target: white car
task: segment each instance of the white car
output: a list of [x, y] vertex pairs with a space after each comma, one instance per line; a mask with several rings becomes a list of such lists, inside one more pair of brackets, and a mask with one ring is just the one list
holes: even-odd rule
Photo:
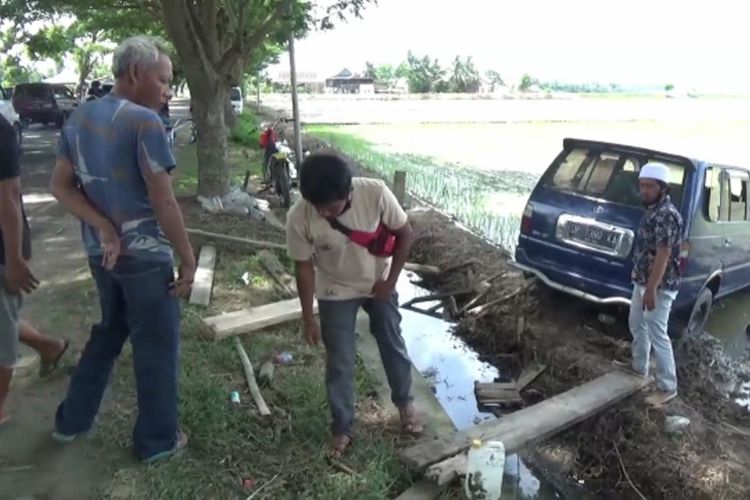
[[16, 131], [19, 147], [22, 143], [22, 131], [23, 129], [19, 115], [16, 112], [11, 101], [10, 97], [3, 88], [0, 88], [0, 115], [4, 116]]
[[244, 101], [240, 87], [232, 87], [230, 90], [230, 99], [233, 110], [235, 115], [239, 116], [243, 112], [244, 106]]

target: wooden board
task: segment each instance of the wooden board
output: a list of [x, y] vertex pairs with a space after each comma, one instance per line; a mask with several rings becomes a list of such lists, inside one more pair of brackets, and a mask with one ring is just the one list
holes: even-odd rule
[[475, 381], [474, 388], [475, 386], [475, 392], [479, 392], [489, 390], [512, 390], [517, 388], [516, 382], [495, 382], [487, 383], [479, 382]]
[[484, 440], [495, 439], [502, 440], [508, 453], [512, 453], [532, 442], [542, 440], [594, 414], [648, 385], [648, 380], [622, 372], [615, 371], [532, 406], [520, 410], [495, 421], [486, 422], [458, 433], [453, 438], [443, 438], [424, 442], [402, 451], [401, 458], [412, 470], [423, 470], [428, 466], [467, 450], [470, 446], [472, 439], [479, 438]]
[[518, 389], [522, 390], [529, 385], [546, 370], [546, 365], [535, 364], [537, 365], [531, 365], [523, 369], [517, 380], [516, 384]]
[[286, 245], [284, 244], [265, 241], [257, 240], [210, 232], [197, 229], [187, 228], [186, 230], [189, 235], [204, 237], [221, 241], [225, 241], [264, 248], [286, 250]]
[[275, 254], [268, 250], [264, 250], [258, 253], [258, 256], [266, 269], [288, 297], [297, 297], [297, 289], [295, 280], [285, 269]]
[[202, 246], [200, 252], [198, 266], [196, 271], [189, 301], [189, 303], [199, 305], [208, 306], [210, 301], [216, 260], [216, 249], [212, 246]]
[[[224, 314], [203, 319], [204, 323], [210, 327], [210, 339], [219, 340], [235, 335], [245, 334], [254, 331], [286, 322], [300, 319], [302, 315], [300, 302], [296, 298]], [[317, 303], [313, 309], [317, 314]]]

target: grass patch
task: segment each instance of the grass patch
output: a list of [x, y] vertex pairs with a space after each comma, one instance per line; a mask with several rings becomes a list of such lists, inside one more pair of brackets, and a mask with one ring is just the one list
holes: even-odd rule
[[237, 121], [230, 134], [230, 139], [235, 143], [243, 145], [250, 148], [258, 148], [260, 133], [260, 127], [261, 123], [260, 118], [255, 115], [252, 111], [246, 110], [237, 117]]
[[344, 127], [324, 126], [308, 126], [305, 131], [330, 144], [374, 172], [390, 180], [397, 169], [407, 171], [407, 191], [453, 215], [461, 222], [493, 242], [510, 249], [514, 248], [520, 224], [520, 213], [518, 209], [518, 199], [527, 196], [536, 184], [537, 176], [526, 172], [514, 171], [489, 172], [472, 169], [440, 161], [427, 156], [381, 152], [375, 144], [347, 131]]
[[[246, 146], [242, 144], [229, 142], [227, 160], [230, 170], [230, 186], [242, 186], [246, 172], [250, 171], [251, 175], [259, 177], [262, 173], [262, 160], [257, 144], [253, 147]], [[198, 172], [197, 145], [190, 145], [175, 146], [175, 156], [178, 167], [175, 175], [174, 188], [177, 196], [191, 196], [196, 194], [198, 185]]]
[[[321, 454], [329, 432], [329, 417], [324, 386], [324, 351], [304, 346], [296, 323], [242, 337], [243, 344], [256, 369], [280, 351], [293, 352], [295, 364], [276, 367], [274, 387], [261, 390], [274, 415], [260, 418], [246, 386], [242, 367], [231, 339], [216, 344], [201, 338], [202, 316], [279, 298], [255, 254], [221, 247], [219, 251], [212, 304], [208, 311], [188, 305], [183, 309], [181, 368], [181, 422], [191, 439], [188, 453], [178, 459], [149, 467], [134, 465], [117, 473], [109, 492], [113, 498], [173, 499], [178, 498], [246, 498], [259, 487], [271, 481], [256, 498], [382, 498], [393, 495], [408, 485], [410, 478], [394, 455], [398, 437], [388, 429], [385, 422], [362, 418], [357, 429], [357, 441], [345, 462], [358, 473], [352, 476], [334, 471]], [[131, 352], [127, 347], [120, 360], [114, 380], [115, 401], [102, 419], [96, 437], [104, 447], [129, 448], [135, 413], [135, 396]], [[372, 415], [375, 403], [364, 396], [373, 391], [374, 381], [358, 362], [356, 384], [361, 403], [369, 407], [359, 413], [363, 417]], [[234, 389], [241, 393], [241, 405], [230, 405], [229, 396]], [[248, 286], [237, 277], [246, 271], [253, 277]], [[254, 480], [254, 488], [243, 489], [243, 480]]]

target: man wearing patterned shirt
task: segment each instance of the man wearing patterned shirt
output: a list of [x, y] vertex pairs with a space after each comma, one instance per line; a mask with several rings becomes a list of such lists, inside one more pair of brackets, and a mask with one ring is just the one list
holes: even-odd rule
[[[185, 448], [188, 437], [180, 431], [178, 417], [178, 367], [180, 310], [178, 298], [189, 296], [196, 265], [179, 206], [172, 190], [170, 173], [177, 166], [157, 112], [170, 95], [169, 85], [172, 79], [172, 65], [164, 45], [149, 37], [134, 37], [124, 41], [113, 53], [113, 73], [116, 80], [112, 93], [79, 107], [63, 127], [51, 189], [62, 205], [81, 220], [82, 234], [101, 304], [101, 322], [95, 325], [72, 378], [66, 398], [57, 410], [53, 438], [66, 443], [91, 429], [114, 363], [127, 339], [131, 341], [138, 399], [138, 412], [133, 433], [135, 455], [143, 462], [150, 463], [168, 457]], [[175, 281], [173, 270], [173, 252], [180, 256], [179, 277]]]
[[672, 305], [677, 295], [680, 282], [679, 254], [682, 235], [683, 223], [681, 215], [671, 202], [668, 192], [668, 167], [658, 163], [648, 163], [642, 167], [639, 177], [639, 189], [641, 198], [646, 210], [641, 220], [636, 237], [632, 278], [634, 285], [629, 318], [629, 324], [632, 335], [632, 366], [616, 363], [622, 367], [630, 369], [643, 376], [648, 376], [650, 352], [653, 346], [657, 372], [657, 390], [645, 399], [652, 406], [661, 406], [677, 396], [677, 379], [673, 351], [667, 328]]

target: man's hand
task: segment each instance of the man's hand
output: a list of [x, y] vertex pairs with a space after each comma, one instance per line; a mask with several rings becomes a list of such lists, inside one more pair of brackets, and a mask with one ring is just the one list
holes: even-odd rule
[[112, 270], [117, 262], [121, 251], [121, 244], [120, 237], [115, 228], [111, 223], [106, 227], [99, 230], [99, 239], [103, 253], [101, 265], [108, 270]]
[[387, 302], [390, 298], [392, 294], [395, 287], [391, 282], [384, 280], [378, 280], [373, 287], [372, 292], [373, 298], [378, 302]]
[[303, 327], [305, 340], [308, 345], [312, 346], [316, 346], [320, 343], [321, 335], [319, 327], [317, 322], [314, 318], [310, 318], [303, 321]]
[[642, 299], [642, 303], [644, 311], [651, 311], [655, 309], [656, 303], [656, 290], [651, 288], [647, 287], [644, 292]]
[[10, 294], [19, 295], [22, 293], [30, 293], [38, 287], [39, 281], [33, 274], [26, 261], [22, 259], [16, 261], [10, 262], [6, 265], [5, 276], [6, 286]]
[[179, 267], [178, 278], [171, 286], [171, 295], [178, 298], [188, 299], [190, 296], [195, 274], [195, 264], [182, 262]]

